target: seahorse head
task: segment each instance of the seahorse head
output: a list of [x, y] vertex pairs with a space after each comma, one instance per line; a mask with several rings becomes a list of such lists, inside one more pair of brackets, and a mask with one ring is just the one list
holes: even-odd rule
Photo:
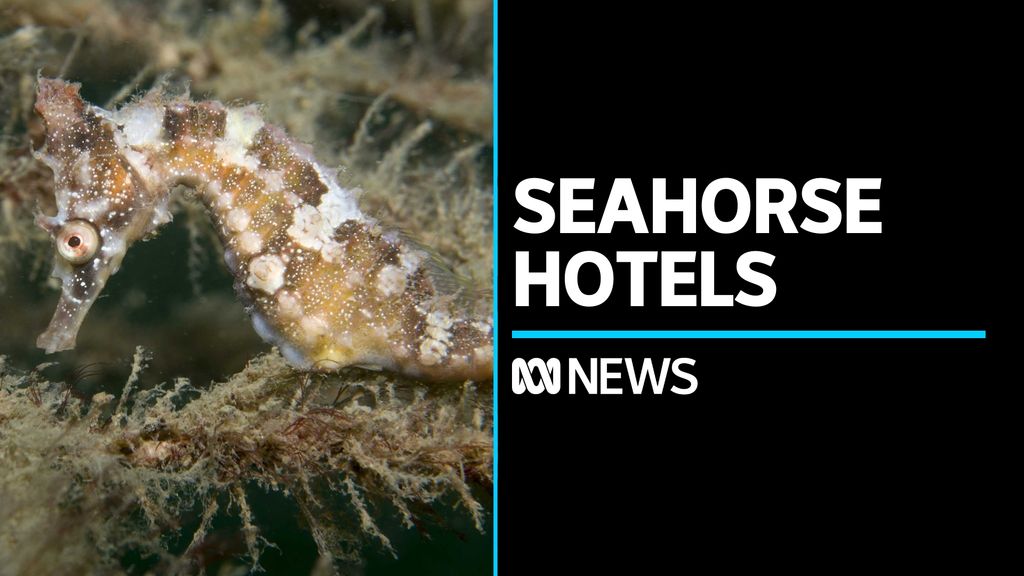
[[55, 247], [54, 277], [61, 281], [62, 289], [57, 308], [48, 328], [37, 340], [37, 345], [49, 353], [74, 348], [77, 333], [87, 313], [112, 274], [116, 273], [129, 246], [134, 242], [169, 219], [165, 206], [125, 155], [131, 151], [119, 143], [125, 137], [111, 113], [85, 103], [79, 95], [80, 85], [58, 80], [40, 78], [35, 109], [44, 120], [46, 131], [45, 145], [35, 155], [54, 171], [56, 214], [38, 214], [36, 222], [51, 234]]

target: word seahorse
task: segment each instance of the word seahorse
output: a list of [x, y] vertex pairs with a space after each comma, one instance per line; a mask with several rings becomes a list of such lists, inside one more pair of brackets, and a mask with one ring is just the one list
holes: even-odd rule
[[53, 275], [62, 281], [62, 294], [51, 322], [36, 344], [50, 353], [74, 348], [80, 325], [110, 276], [116, 273], [129, 246], [172, 220], [168, 207], [172, 188], [182, 183], [195, 189], [211, 215], [225, 249], [224, 258], [233, 275], [235, 288], [261, 338], [277, 346], [290, 364], [302, 369], [328, 371], [352, 365], [392, 370], [428, 380], [487, 379], [492, 374], [492, 327], [489, 298], [464, 286], [427, 251], [360, 211], [354, 194], [337, 183], [332, 173], [317, 162], [310, 148], [289, 138], [280, 128], [263, 122], [257, 106], [229, 107], [215, 101], [194, 102], [186, 97], [169, 98], [157, 90], [113, 112], [83, 102], [76, 83], [40, 78], [35, 108], [46, 124], [45, 146], [35, 154], [54, 171], [57, 214], [37, 216], [37, 223], [52, 234], [57, 249]]

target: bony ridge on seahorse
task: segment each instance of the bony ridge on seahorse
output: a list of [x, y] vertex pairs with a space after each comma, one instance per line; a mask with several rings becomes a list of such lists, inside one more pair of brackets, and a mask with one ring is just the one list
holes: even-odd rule
[[45, 146], [35, 154], [54, 171], [57, 214], [37, 216], [37, 223], [51, 233], [56, 245], [54, 276], [62, 281], [61, 296], [50, 325], [36, 343], [50, 353], [74, 348], [78, 329], [110, 276], [116, 273], [129, 246], [172, 220], [168, 207], [171, 190], [180, 183], [194, 188], [213, 218], [236, 289], [261, 337], [279, 348], [290, 363], [301, 369], [332, 370], [351, 365], [385, 368], [428, 380], [488, 379], [492, 372], [492, 327], [490, 298], [466, 287], [425, 250], [360, 211], [354, 194], [338, 185], [332, 173], [317, 162], [310, 148], [292, 140], [280, 129], [264, 122], [256, 106], [228, 107], [216, 101], [192, 102], [188, 97], [168, 98], [158, 90], [113, 112], [83, 102], [79, 84], [40, 77], [35, 108], [46, 124]]

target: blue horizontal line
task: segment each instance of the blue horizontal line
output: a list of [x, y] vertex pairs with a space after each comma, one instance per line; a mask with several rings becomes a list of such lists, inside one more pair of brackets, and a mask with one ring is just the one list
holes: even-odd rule
[[985, 339], [987, 335], [985, 330], [512, 330], [512, 339]]

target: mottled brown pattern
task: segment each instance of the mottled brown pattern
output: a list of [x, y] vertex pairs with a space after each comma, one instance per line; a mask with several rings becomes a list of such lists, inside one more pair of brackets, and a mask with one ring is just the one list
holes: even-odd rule
[[[58, 260], [55, 272], [64, 282], [65, 293], [49, 330], [39, 341], [49, 351], [73, 347], [78, 325], [131, 244], [171, 219], [165, 208], [170, 190], [179, 183], [195, 187], [211, 212], [240, 296], [261, 336], [280, 347], [290, 362], [307, 369], [334, 370], [352, 364], [388, 368], [430, 380], [486, 379], [491, 373], [489, 309], [476, 310], [476, 301], [454, 276], [423, 249], [358, 211], [353, 194], [337, 185], [331, 171], [316, 164], [310, 149], [291, 140], [278, 128], [264, 124], [253, 108], [227, 109], [218, 102], [167, 101], [157, 92], [137, 105], [163, 107], [158, 127], [145, 125], [154, 115], [147, 108], [121, 116], [83, 105], [75, 89], [60, 81], [41, 81], [39, 110], [47, 121], [47, 152], [41, 155], [55, 171], [61, 216], [43, 220], [56, 235], [69, 218], [97, 227], [112, 244], [91, 261], [71, 266]], [[127, 118], [132, 127], [116, 139], [114, 131], [123, 129], [107, 118]]]
[[191, 131], [190, 107], [182, 104], [176, 104], [166, 107], [163, 119], [163, 128], [165, 136], [169, 141], [175, 141], [180, 140]]
[[216, 102], [204, 101], [192, 107], [190, 111], [190, 120], [193, 126], [193, 133], [197, 139], [211, 139], [224, 137], [226, 124], [226, 111], [222, 105]]
[[216, 102], [205, 101], [196, 104], [186, 103], [177, 103], [166, 107], [163, 120], [163, 127], [166, 138], [170, 141], [177, 141], [187, 137], [207, 141], [214, 138], [222, 138], [225, 132], [226, 122], [226, 111], [222, 105]]
[[72, 125], [73, 129], [70, 138], [70, 142], [73, 147], [80, 151], [102, 150], [113, 153], [113, 141], [109, 131], [104, 131], [99, 118], [92, 110], [87, 110], [80, 116], [80, 120]]
[[250, 150], [259, 160], [261, 166], [269, 170], [281, 170], [286, 167], [291, 156], [290, 149], [286, 142], [282, 142], [278, 133], [281, 131], [271, 126], [265, 126], [257, 132]]
[[294, 159], [285, 166], [285, 184], [306, 203], [315, 206], [320, 202], [322, 196], [328, 192], [326, 184], [322, 182], [315, 168], [307, 162], [299, 162]]

